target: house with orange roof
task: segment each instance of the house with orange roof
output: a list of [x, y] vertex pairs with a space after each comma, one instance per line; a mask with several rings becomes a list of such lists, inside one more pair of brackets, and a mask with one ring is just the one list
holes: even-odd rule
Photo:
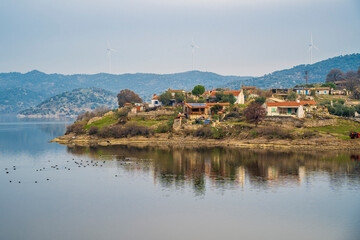
[[149, 105], [150, 108], [161, 106], [162, 104], [159, 100], [159, 96], [158, 96], [155, 94], [154, 94], [151, 100], [151, 103]]
[[199, 118], [203, 117], [206, 118], [210, 117], [212, 114], [211, 108], [216, 105], [218, 105], [222, 107], [220, 111], [221, 112], [225, 112], [226, 108], [226, 107], [230, 105], [229, 103], [186, 103], [185, 101], [184, 108], [184, 113], [187, 117], [188, 118], [192, 119]]
[[305, 113], [312, 110], [317, 107], [316, 106], [316, 102], [314, 101], [290, 101], [286, 102], [268, 102], [264, 103], [263, 107], [264, 107], [268, 116], [292, 116], [300, 118], [304, 118], [305, 117]]

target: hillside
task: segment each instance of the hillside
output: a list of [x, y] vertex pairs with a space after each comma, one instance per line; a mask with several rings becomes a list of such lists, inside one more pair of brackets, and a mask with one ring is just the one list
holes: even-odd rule
[[230, 83], [224, 84], [224, 87], [228, 87], [232, 89], [239, 89], [241, 85], [254, 86], [261, 88], [289, 88], [295, 85], [305, 83], [305, 71], [308, 71], [309, 83], [325, 82], [326, 76], [331, 69], [337, 68], [345, 72], [352, 70], [356, 72], [360, 64], [360, 54], [352, 54], [350, 55], [340, 56], [321, 61], [310, 65], [299, 65], [292, 68], [274, 72], [270, 74], [267, 74], [261, 77], [258, 77], [246, 80], [236, 80]]
[[[154, 74], [142, 73], [117, 75], [102, 73], [90, 75], [80, 74], [71, 75], [53, 74], [48, 74], [34, 70], [25, 74], [19, 73], [0, 73], [0, 89], [5, 89], [0, 100], [0, 112], [17, 112], [26, 108], [33, 107], [42, 100], [55, 95], [66, 91], [70, 91], [76, 88], [88, 88], [93, 87], [100, 88], [115, 92], [118, 92], [123, 89], [127, 88], [132, 90], [139, 94], [145, 100], [149, 100], [153, 93], [160, 93], [169, 88], [191, 90], [194, 85], [201, 84], [208, 88], [213, 88], [218, 87], [227, 82], [249, 78], [250, 77], [224, 76], [209, 72], [192, 71], [188, 72], [172, 74]], [[32, 93], [27, 95], [16, 92], [19, 88]]]
[[42, 95], [35, 91], [20, 87], [15, 87], [17, 88], [0, 88], [0, 113], [10, 113], [17, 112], [22, 109], [30, 108], [30, 107], [34, 106], [45, 99]]
[[116, 94], [112, 92], [103, 89], [95, 88], [83, 88], [81, 89], [76, 89], [70, 92], [65, 92], [49, 98], [37, 105], [36, 107], [27, 109], [20, 112], [18, 116], [21, 117], [27, 117], [36, 118], [45, 117], [49, 118], [66, 117], [74, 117], [81, 113], [85, 111], [90, 111], [96, 108], [101, 107], [113, 108], [117, 107], [117, 101]]

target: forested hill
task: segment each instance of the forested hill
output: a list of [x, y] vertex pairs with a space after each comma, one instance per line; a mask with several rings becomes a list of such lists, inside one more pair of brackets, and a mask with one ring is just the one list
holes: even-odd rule
[[76, 89], [72, 91], [59, 94], [49, 98], [37, 105], [36, 107], [24, 110], [19, 113], [19, 117], [46, 117], [50, 118], [63, 117], [74, 117], [83, 112], [87, 111], [91, 111], [97, 108], [105, 107], [106, 108], [112, 109], [117, 107], [117, 102], [116, 93], [108, 91], [103, 89], [95, 88], [87, 88], [85, 89]]
[[[225, 83], [233, 81], [245, 79], [250, 77], [228, 76], [224, 76], [209, 72], [192, 71], [188, 72], [172, 74], [149, 74], [145, 73], [127, 74], [118, 75], [102, 73], [90, 75], [80, 74], [71, 75], [55, 74], [48, 74], [35, 70], [24, 74], [20, 73], [0, 73], [0, 87], [1, 91], [0, 104], [0, 112], [16, 112], [28, 108], [33, 107], [41, 101], [47, 98], [66, 91], [70, 91], [76, 88], [86, 88], [93, 87], [100, 88], [116, 92], [126, 88], [133, 90], [137, 93], [145, 100], [149, 100], [153, 93], [160, 93], [169, 88], [178, 89], [191, 90], [195, 85], [199, 84], [203, 85], [207, 88], [213, 88], [221, 86]], [[29, 94], [19, 94], [18, 89]]]
[[299, 65], [292, 68], [274, 72], [270, 74], [267, 74], [261, 77], [258, 77], [246, 80], [237, 80], [223, 85], [232, 89], [239, 89], [241, 85], [254, 86], [261, 88], [289, 88], [295, 85], [305, 83], [305, 71], [308, 71], [309, 83], [325, 82], [326, 76], [330, 70], [336, 68], [341, 70], [344, 72], [351, 71], [357, 71], [360, 65], [360, 54], [351, 54], [327, 59], [310, 65]]

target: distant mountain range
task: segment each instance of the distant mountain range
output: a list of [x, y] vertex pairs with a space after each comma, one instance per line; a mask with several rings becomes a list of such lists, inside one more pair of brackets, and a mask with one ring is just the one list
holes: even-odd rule
[[6, 113], [17, 112], [29, 108], [34, 107], [42, 101], [52, 96], [78, 88], [90, 88], [92, 87], [105, 89], [116, 93], [123, 89], [127, 88], [132, 90], [139, 94], [147, 102], [153, 93], [159, 93], [163, 92], [169, 88], [178, 89], [191, 90], [194, 86], [199, 84], [204, 85], [206, 89], [221, 87], [228, 87], [232, 89], [239, 89], [241, 85], [254, 86], [261, 88], [286, 88], [291, 87], [297, 84], [305, 83], [304, 76], [305, 69], [309, 72], [309, 82], [324, 82], [327, 74], [332, 68], [338, 68], [345, 72], [351, 70], [356, 71], [360, 64], [360, 53], [331, 58], [311, 65], [300, 65], [289, 69], [278, 71], [259, 77], [224, 76], [209, 72], [192, 71], [188, 72], [171, 74], [151, 74], [147, 73], [125, 74], [118, 75], [102, 73], [90, 75], [82, 74], [69, 75], [57, 74], [48, 74], [35, 70], [24, 74], [15, 72], [11, 73], [0, 73], [0, 113]]
[[118, 107], [117, 101], [116, 94], [112, 92], [103, 89], [95, 88], [85, 88], [80, 89], [76, 89], [72, 91], [62, 93], [49, 98], [37, 105], [36, 107], [27, 109], [20, 112], [18, 116], [23, 117], [39, 118], [40, 117], [54, 118], [59, 117], [74, 117], [85, 111], [91, 111], [95, 109], [95, 108], [104, 107], [111, 109]]
[[236, 80], [230, 83], [224, 84], [224, 86], [233, 89], [239, 89], [242, 85], [247, 86], [254, 86], [267, 89], [272, 88], [290, 88], [298, 84], [305, 84], [305, 71], [308, 71], [308, 79], [309, 83], [316, 83], [325, 82], [326, 76], [330, 70], [336, 68], [341, 70], [344, 72], [351, 71], [357, 71], [360, 65], [360, 54], [352, 54], [348, 55], [340, 56], [321, 61], [310, 65], [299, 65], [292, 68], [274, 72], [270, 74], [267, 74], [261, 77], [257, 77], [243, 80]]
[[150, 100], [152, 94], [163, 92], [169, 88], [190, 90], [196, 85], [200, 84], [208, 88], [214, 88], [222, 85], [228, 82], [246, 79], [250, 77], [228, 76], [222, 76], [214, 73], [194, 71], [172, 74], [150, 74], [142, 73], [117, 75], [102, 73], [90, 75], [80, 74], [71, 75], [53, 74], [48, 74], [35, 70], [24, 74], [20, 73], [0, 73], [0, 87], [1, 91], [0, 102], [0, 112], [4, 113], [17, 112], [34, 106], [44, 99], [66, 91], [70, 91], [77, 88], [86, 88], [93, 87], [105, 89], [114, 92], [118, 92], [123, 89], [131, 89], [140, 95], [145, 100]]

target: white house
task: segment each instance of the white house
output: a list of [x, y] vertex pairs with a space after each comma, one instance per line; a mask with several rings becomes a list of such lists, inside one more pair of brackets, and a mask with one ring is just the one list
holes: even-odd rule
[[295, 116], [299, 118], [304, 118], [305, 116], [305, 112], [315, 107], [316, 105], [315, 101], [291, 101], [287, 102], [268, 102], [264, 103], [263, 107], [264, 107], [268, 116]]
[[159, 100], [158, 98], [160, 97], [158, 96], [155, 94], [154, 94], [151, 100], [151, 104], [150, 102], [149, 107], [157, 107], [162, 105], [162, 104]]

